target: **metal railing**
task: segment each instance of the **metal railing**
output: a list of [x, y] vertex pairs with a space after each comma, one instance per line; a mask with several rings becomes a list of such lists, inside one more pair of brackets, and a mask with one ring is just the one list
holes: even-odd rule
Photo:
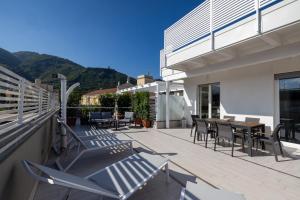
[[260, 25], [259, 19], [260, 21], [259, 13], [263, 10], [271, 6], [283, 1], [284, 0], [206, 0], [201, 4], [167, 29], [165, 30], [164, 35], [164, 50], [167, 52], [173, 52], [191, 44], [195, 42], [209, 37], [209, 36], [213, 38], [215, 33], [224, 29], [236, 23], [252, 16], [256, 17], [258, 20], [258, 30]]
[[29, 81], [9, 70], [1, 66], [0, 67], [0, 136], [7, 131], [42, 115], [49, 112], [59, 108], [58, 99], [58, 95], [52, 91], [49, 91]]

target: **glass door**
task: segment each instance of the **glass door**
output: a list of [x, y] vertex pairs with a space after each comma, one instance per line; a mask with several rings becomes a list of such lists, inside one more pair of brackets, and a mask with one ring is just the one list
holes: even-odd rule
[[284, 124], [285, 125], [284, 129], [281, 133], [281, 139], [287, 141], [295, 143], [300, 143], [300, 77], [296, 78], [287, 78], [279, 79], [279, 90], [280, 122]]
[[200, 111], [199, 109], [200, 118], [208, 118], [209, 116], [209, 85], [201, 85], [203, 86], [199, 86], [199, 96], [200, 94], [199, 98], [200, 106], [199, 105]]
[[213, 83], [215, 84], [211, 84], [211, 117], [214, 118], [220, 118], [220, 84], [218, 83]]
[[220, 84], [218, 83], [212, 83], [214, 84], [200, 85], [199, 88], [199, 114], [201, 118], [220, 118]]

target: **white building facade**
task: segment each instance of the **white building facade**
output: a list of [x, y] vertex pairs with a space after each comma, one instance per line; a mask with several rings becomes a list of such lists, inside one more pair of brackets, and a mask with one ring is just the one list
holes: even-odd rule
[[[164, 48], [161, 52], [161, 64], [160, 69], [163, 80], [171, 83], [180, 80], [184, 82], [184, 97], [185, 103], [184, 110], [185, 116], [191, 125], [191, 114], [198, 114], [203, 118], [211, 117], [216, 118], [222, 118], [226, 115], [234, 116], [236, 120], [243, 121], [247, 118], [257, 118], [268, 127], [272, 129], [280, 122], [285, 120], [293, 122], [293, 135], [289, 135], [287, 140], [296, 143], [300, 143], [300, 133], [297, 127], [300, 123], [300, 0], [207, 0], [164, 31]], [[170, 110], [167, 105], [166, 111]]]

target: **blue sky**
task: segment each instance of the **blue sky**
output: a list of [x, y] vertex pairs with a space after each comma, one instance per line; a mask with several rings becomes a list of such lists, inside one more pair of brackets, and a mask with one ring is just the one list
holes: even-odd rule
[[0, 0], [0, 6], [1, 10], [0, 15], [0, 47], [13, 52], [24, 50], [55, 55], [70, 59], [84, 66], [91, 67], [105, 67], [110, 66], [115, 69], [133, 76], [149, 73], [155, 77], [159, 77], [159, 50], [163, 48], [163, 30], [179, 19], [202, 2], [202, 0], [25, 0]]

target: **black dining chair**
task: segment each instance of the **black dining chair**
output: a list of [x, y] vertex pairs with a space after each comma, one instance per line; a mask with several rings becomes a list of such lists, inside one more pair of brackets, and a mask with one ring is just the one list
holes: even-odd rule
[[196, 125], [196, 132], [194, 136], [194, 144], [197, 136], [198, 141], [200, 137], [201, 141], [202, 139], [202, 134], [204, 137], [205, 142], [205, 146], [207, 149], [208, 136], [209, 134], [211, 138], [215, 137], [216, 133], [215, 129], [214, 128], [209, 126], [209, 125], [205, 119], [201, 119], [197, 118], [195, 119]]
[[[215, 139], [214, 147], [214, 151], [216, 151], [216, 146], [218, 138], [219, 139], [228, 140], [231, 144], [232, 148], [231, 155], [233, 158], [234, 146], [235, 140], [238, 135], [236, 135], [232, 126], [230, 123], [226, 123], [216, 122], [217, 128], [217, 133]], [[242, 141], [242, 147], [244, 151], [244, 137], [241, 137]]]
[[191, 130], [190, 137], [192, 137], [192, 133], [195, 128], [195, 131], [194, 131], [196, 135], [196, 120], [195, 122], [196, 118], [199, 118], [199, 115], [191, 115], [192, 121], [192, 126]]
[[[282, 147], [280, 140], [280, 130], [285, 126], [282, 124], [278, 124], [275, 128], [272, 134], [272, 135], [267, 136], [265, 135], [261, 136], [259, 139], [260, 142], [268, 143], [268, 144], [272, 145], [273, 150], [275, 157], [276, 162], [278, 162], [278, 155], [276, 149], [276, 144], [278, 144], [280, 152], [280, 154], [284, 157], [285, 157], [283, 152]], [[257, 144], [256, 149], [257, 151], [258, 146]]]

